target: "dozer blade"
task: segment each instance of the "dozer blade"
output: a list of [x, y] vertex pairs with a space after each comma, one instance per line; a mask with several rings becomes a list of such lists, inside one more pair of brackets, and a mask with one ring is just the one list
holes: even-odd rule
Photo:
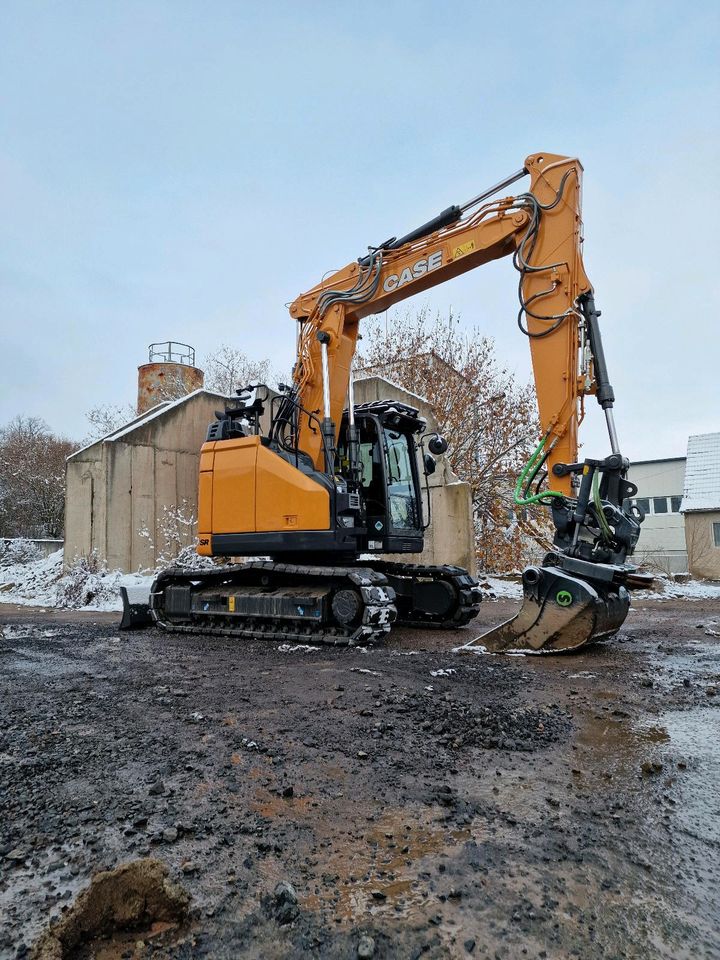
[[574, 576], [555, 566], [543, 567], [529, 566], [523, 573], [524, 597], [522, 607], [516, 616], [459, 649], [470, 650], [484, 648], [491, 652], [505, 652], [513, 650], [552, 652], [575, 650], [598, 640], [614, 635], [626, 619], [630, 603], [629, 594], [624, 587], [609, 583], [595, 585]]
[[123, 604], [123, 613], [119, 629], [124, 630], [129, 629], [144, 628], [155, 624], [150, 609], [150, 592], [147, 588], [139, 587], [120, 587]]

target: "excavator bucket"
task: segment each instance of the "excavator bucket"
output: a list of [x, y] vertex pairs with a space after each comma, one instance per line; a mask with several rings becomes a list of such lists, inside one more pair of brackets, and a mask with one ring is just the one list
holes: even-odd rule
[[507, 652], [516, 650], [538, 652], [561, 652], [580, 649], [598, 640], [613, 636], [624, 622], [629, 609], [630, 599], [626, 588], [610, 583], [592, 584], [557, 567], [543, 567], [529, 566], [523, 573], [523, 605], [516, 616], [457, 650], [471, 652], [483, 648], [490, 652]]

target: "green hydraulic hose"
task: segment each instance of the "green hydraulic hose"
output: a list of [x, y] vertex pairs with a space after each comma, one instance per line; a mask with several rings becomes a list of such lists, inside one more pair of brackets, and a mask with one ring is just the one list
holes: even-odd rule
[[558, 491], [547, 491], [526, 497], [522, 497], [522, 492], [526, 479], [539, 463], [542, 458], [543, 452], [547, 437], [544, 437], [533, 452], [527, 464], [523, 470], [517, 482], [514, 494], [514, 503], [518, 506], [526, 506], [537, 502], [549, 497], [562, 497], [565, 495]]
[[602, 502], [599, 491], [599, 473], [596, 469], [593, 479], [592, 490], [592, 495], [598, 521], [602, 533], [607, 543], [612, 541], [613, 534], [602, 509]]

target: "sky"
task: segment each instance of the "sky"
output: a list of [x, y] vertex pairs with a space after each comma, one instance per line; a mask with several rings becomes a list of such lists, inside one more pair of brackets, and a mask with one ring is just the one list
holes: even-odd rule
[[[460, 203], [521, 167], [527, 154], [542, 151], [579, 156], [584, 166], [585, 263], [602, 317], [621, 447], [632, 460], [684, 455], [688, 434], [720, 431], [719, 236], [720, 5], [715, 2], [464, 2], [273, 2], [4, 0], [0, 7], [0, 341], [4, 365], [0, 386], [0, 426], [19, 413], [42, 416], [54, 430], [80, 440], [88, 431], [85, 413], [99, 404], [134, 401], [138, 365], [146, 360], [148, 343], [172, 339], [194, 344], [199, 359], [225, 342], [287, 371], [294, 361], [295, 331], [285, 305], [320, 279], [391, 235], [401, 235], [453, 203]], [[435, 288], [399, 307], [459, 314], [463, 326], [495, 337], [498, 359], [524, 381], [530, 378], [529, 344], [516, 328], [516, 273], [505, 259]], [[592, 397], [581, 433], [586, 456], [609, 453], [601, 412]]]

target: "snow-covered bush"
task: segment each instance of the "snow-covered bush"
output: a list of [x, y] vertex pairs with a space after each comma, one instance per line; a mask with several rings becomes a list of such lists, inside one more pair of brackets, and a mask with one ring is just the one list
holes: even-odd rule
[[76, 557], [58, 582], [56, 590], [55, 606], [67, 608], [78, 608], [90, 605], [101, 607], [115, 599], [118, 595], [120, 574], [109, 574], [95, 551], [85, 556]]
[[19, 538], [6, 541], [0, 541], [0, 566], [8, 567], [18, 564], [22, 565], [32, 563], [41, 559], [42, 553], [39, 547], [29, 539], [23, 538]]

